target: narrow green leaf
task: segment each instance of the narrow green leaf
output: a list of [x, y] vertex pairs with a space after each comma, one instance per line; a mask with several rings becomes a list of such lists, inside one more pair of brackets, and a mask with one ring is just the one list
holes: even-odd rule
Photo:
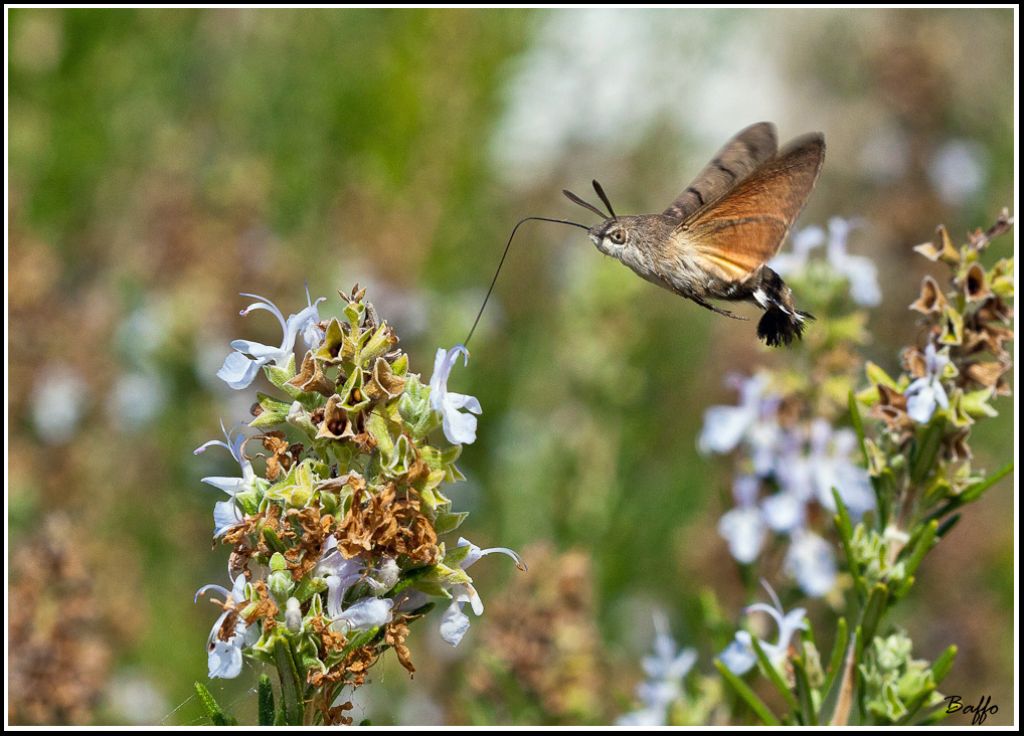
[[937, 521], [929, 521], [923, 528], [910, 555], [906, 561], [905, 570], [906, 574], [910, 575], [914, 574], [926, 554], [935, 545], [938, 526]]
[[938, 706], [933, 706], [930, 712], [915, 724], [925, 726], [937, 725], [948, 717], [949, 714], [944, 706], [944, 702], [940, 702]]
[[271, 681], [268, 675], [264, 673], [259, 677], [258, 684], [258, 723], [262, 726], [269, 726], [274, 724], [275, 717], [274, 696]]
[[878, 625], [885, 610], [888, 601], [889, 591], [888, 587], [882, 583], [877, 583], [870, 592], [867, 603], [863, 609], [860, 626], [861, 634], [860, 645], [862, 649], [873, 640]]
[[896, 495], [894, 491], [895, 483], [892, 470], [886, 467], [880, 475], [869, 477], [876, 502], [877, 528], [882, 529], [886, 528], [890, 522], [892, 500]]
[[851, 390], [848, 395], [848, 406], [851, 423], [856, 434], [861, 451], [866, 463], [869, 461], [865, 440], [865, 432], [862, 418], [854, 391]]
[[800, 708], [796, 698], [782, 677], [765, 653], [757, 637], [751, 635], [751, 643], [762, 672], [774, 686], [786, 702], [787, 707], [795, 714], [799, 714]]
[[842, 659], [847, 647], [849, 639], [848, 625], [845, 617], [840, 617], [837, 623], [836, 637], [829, 661], [828, 669], [822, 691], [827, 694], [831, 692], [833, 684], [842, 665]]
[[931, 668], [933, 678], [937, 687], [948, 674], [951, 669], [958, 651], [957, 645], [951, 645], [936, 659]]
[[[907, 713], [899, 720], [899, 725], [905, 725], [913, 723], [914, 718], [918, 712], [927, 702], [940, 683], [950, 671], [957, 652], [957, 647], [951, 644], [939, 657], [931, 667], [931, 684], [907, 704]], [[919, 723], [930, 720], [934, 713], [925, 716]]]
[[293, 654], [287, 642], [280, 638], [275, 642], [274, 651], [275, 661], [281, 683], [281, 693], [283, 704], [283, 711], [287, 725], [302, 725], [302, 684]]
[[780, 721], [772, 713], [768, 707], [753, 691], [745, 682], [729, 670], [717, 657], [714, 661], [714, 665], [724, 679], [744, 702], [751, 708], [763, 724], [770, 726], [780, 726]]
[[906, 713], [897, 721], [897, 725], [911, 725], [916, 714], [927, 701], [935, 690], [935, 686], [932, 685], [927, 687], [911, 700], [906, 703]]
[[224, 712], [224, 711], [205, 685], [197, 681], [194, 686], [198, 698], [214, 725], [219, 726], [229, 726], [238, 724], [236, 720]]
[[936, 532], [936, 537], [942, 538], [957, 525], [961, 518], [961, 514], [955, 514], [948, 518], [940, 524]]
[[934, 466], [945, 430], [945, 419], [939, 418], [932, 421], [916, 438], [911, 454], [912, 459], [910, 476], [913, 484], [919, 484], [927, 478]]
[[994, 473], [983, 480], [968, 487], [960, 494], [959, 499], [961, 504], [969, 503], [978, 499], [988, 489], [1004, 477], [1013, 471], [1014, 465], [1011, 461]]
[[802, 656], [795, 656], [791, 660], [795, 677], [795, 683], [803, 725], [818, 725], [817, 716], [813, 704], [813, 694]]
[[820, 721], [827, 724], [843, 726], [848, 725], [850, 713], [852, 708], [857, 666], [862, 638], [861, 630], [858, 626], [854, 631], [845, 650], [841, 655], [834, 673], [830, 678], [831, 683], [822, 704]]
[[833, 518], [843, 550], [859, 599], [863, 602], [867, 597], [867, 589], [861, 574], [861, 567], [860, 563], [853, 554], [852, 540], [853, 526], [848, 512], [837, 489], [834, 486], [831, 490], [837, 510]]

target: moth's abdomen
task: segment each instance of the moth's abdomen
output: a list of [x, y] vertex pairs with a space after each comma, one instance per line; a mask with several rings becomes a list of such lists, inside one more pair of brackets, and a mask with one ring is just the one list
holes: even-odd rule
[[753, 289], [751, 296], [765, 312], [758, 324], [758, 335], [768, 346], [790, 345], [794, 339], [800, 339], [807, 320], [814, 319], [813, 315], [796, 309], [791, 290], [777, 273], [764, 266], [759, 273], [759, 281]]

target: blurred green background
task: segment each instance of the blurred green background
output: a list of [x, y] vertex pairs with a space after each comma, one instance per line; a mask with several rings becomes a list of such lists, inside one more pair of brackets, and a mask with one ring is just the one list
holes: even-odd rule
[[[315, 297], [363, 284], [381, 315], [395, 325], [414, 368], [429, 377], [435, 348], [463, 340], [512, 224], [526, 214], [582, 218], [558, 192], [600, 178], [619, 213], [661, 211], [732, 133], [757, 120], [775, 120], [782, 139], [822, 129], [830, 146], [823, 174], [800, 223], [823, 223], [833, 214], [865, 219], [850, 248], [878, 262], [885, 302], [872, 313], [870, 358], [892, 368], [899, 347], [917, 337], [909, 312], [925, 262], [910, 251], [942, 221], [957, 238], [1013, 203], [1013, 10], [21, 10], [9, 11], [9, 352], [8, 523], [10, 556], [48, 544], [42, 519], [62, 514], [68, 546], [92, 592], [87, 625], [96, 636], [95, 708], [79, 714], [57, 709], [45, 719], [177, 724], [201, 722], [191, 683], [206, 676], [205, 640], [217, 610], [191, 601], [200, 584], [225, 581], [227, 548], [210, 549], [213, 491], [198, 478], [232, 471], [227, 457], [193, 457], [192, 449], [247, 413], [253, 393], [233, 392], [213, 376], [234, 338], [276, 342], [277, 327], [269, 316], [238, 317], [245, 291], [269, 296], [287, 313], [305, 305], [304, 279]], [[705, 671], [714, 645], [696, 622], [700, 592], [712, 587], [731, 620], [744, 602], [742, 585], [714, 524], [729, 502], [729, 463], [697, 455], [695, 441], [704, 408], [734, 400], [722, 377], [787, 359], [758, 345], [752, 324], [726, 321], [645, 283], [596, 251], [579, 231], [535, 223], [522, 231], [473, 343], [469, 368], [456, 368], [451, 387], [479, 397], [484, 409], [477, 443], [466, 448], [460, 465], [470, 480], [452, 490], [457, 506], [473, 512], [462, 532], [476, 543], [582, 551], [591, 592], [592, 657], [602, 676], [600, 708], [561, 720], [607, 720], [628, 709], [656, 607], [668, 611], [677, 640], [700, 648]], [[1012, 483], [1003, 481], [926, 561], [916, 598], [898, 611], [921, 656], [932, 658], [952, 641], [961, 651], [945, 690], [971, 700], [989, 693], [1001, 709], [988, 722], [1009, 722], [1013, 712], [1014, 501]], [[410, 641], [419, 672], [412, 682], [389, 660], [357, 699], [355, 715], [381, 724], [552, 719], [531, 705], [487, 704], [473, 677], [473, 660], [486, 656], [485, 615], [455, 652], [438, 641], [435, 622], [415, 626]], [[979, 466], [994, 468], [1013, 453], [1013, 409], [1006, 399], [974, 442]], [[486, 603], [518, 573], [490, 558], [473, 570]], [[213, 684], [225, 702], [245, 702], [256, 677], [248, 670], [236, 681]], [[46, 711], [21, 709], [12, 690], [11, 719], [28, 722]], [[44, 587], [53, 581], [28, 563], [18, 569]], [[64, 673], [92, 671], [71, 661]], [[47, 615], [61, 621], [60, 598]]]

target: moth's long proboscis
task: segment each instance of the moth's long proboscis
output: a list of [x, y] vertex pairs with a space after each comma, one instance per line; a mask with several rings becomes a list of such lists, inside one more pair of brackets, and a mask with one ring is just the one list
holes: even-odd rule
[[543, 221], [569, 225], [588, 230], [590, 229], [585, 225], [568, 220], [536, 216], [532, 216], [521, 219], [513, 228], [487, 292], [470, 330], [462, 345], [468, 346], [496, 284], [499, 275], [508, 254], [512, 242], [520, 226], [529, 221]]

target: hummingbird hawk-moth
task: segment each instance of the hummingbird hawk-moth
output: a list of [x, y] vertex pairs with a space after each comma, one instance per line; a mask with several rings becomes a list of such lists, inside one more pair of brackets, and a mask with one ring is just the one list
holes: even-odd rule
[[643, 278], [721, 315], [736, 317], [730, 312], [712, 304], [707, 300], [752, 301], [765, 311], [758, 325], [758, 336], [770, 345], [788, 344], [801, 336], [805, 321], [814, 317], [795, 308], [792, 293], [781, 277], [766, 265], [777, 251], [814, 187], [824, 159], [825, 146], [823, 134], [813, 133], [797, 138], [779, 152], [774, 125], [762, 121], [737, 133], [662, 213], [617, 217], [599, 183], [593, 182], [596, 193], [607, 208], [607, 214], [565, 189], [565, 196], [604, 219], [588, 231], [591, 239], [601, 253], [615, 257]]
[[775, 255], [812, 191], [824, 161], [824, 135], [815, 132], [798, 138], [779, 151], [774, 124], [763, 122], [749, 126], [734, 136], [663, 213], [618, 217], [598, 181], [592, 184], [607, 213], [567, 190], [562, 191], [570, 200], [603, 219], [593, 228], [570, 220], [528, 216], [515, 225], [486, 296], [466, 341], [471, 337], [487, 303], [518, 227], [529, 219], [566, 224], [585, 229], [598, 250], [619, 260], [645, 279], [721, 315], [742, 319], [708, 300], [751, 301], [765, 311], [757, 326], [758, 336], [770, 346], [787, 345], [802, 335], [805, 322], [814, 316], [796, 309], [791, 290], [766, 263]]

